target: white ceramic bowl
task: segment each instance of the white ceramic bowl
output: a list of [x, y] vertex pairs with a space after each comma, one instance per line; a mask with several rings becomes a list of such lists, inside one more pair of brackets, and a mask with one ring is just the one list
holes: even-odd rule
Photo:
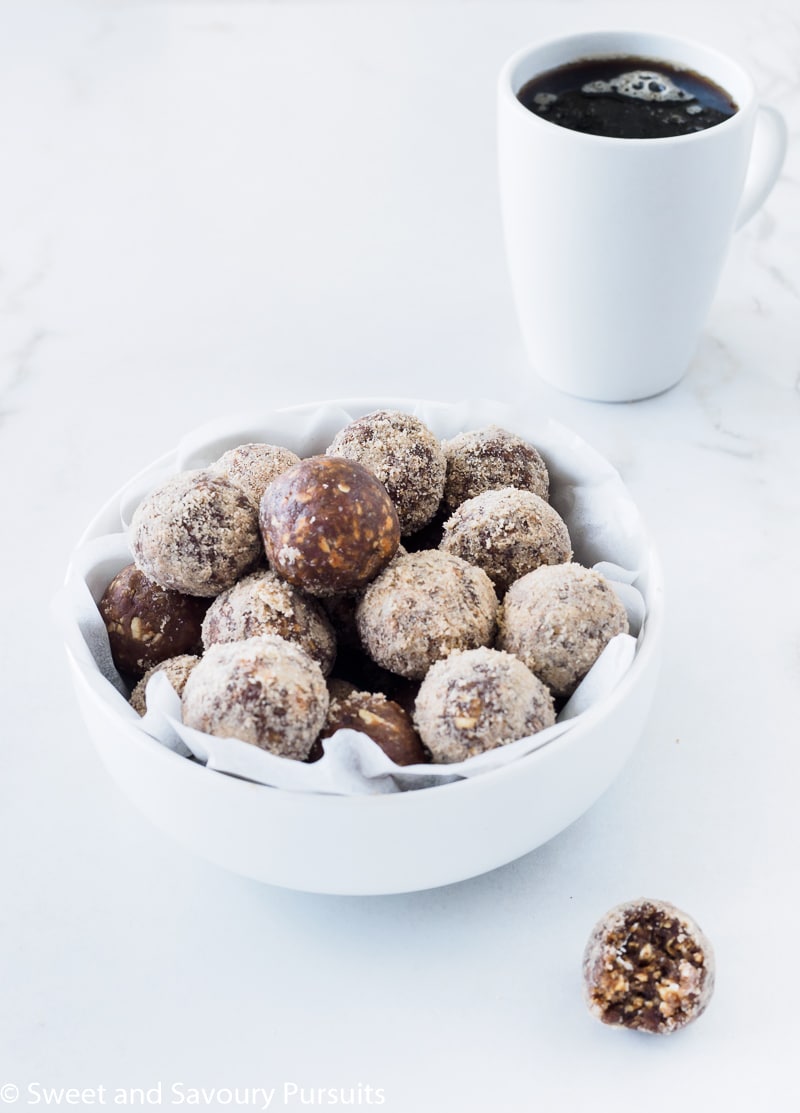
[[[249, 877], [293, 889], [336, 894], [380, 894], [418, 890], [444, 885], [486, 872], [528, 852], [557, 834], [585, 812], [614, 781], [640, 738], [655, 688], [662, 640], [663, 591], [659, 564], [623, 483], [611, 466], [571, 433], [559, 431], [566, 448], [556, 460], [544, 450], [554, 481], [553, 502], [574, 529], [574, 517], [588, 517], [580, 502], [580, 487], [601, 475], [615, 517], [624, 522], [624, 552], [603, 551], [604, 523], [590, 523], [592, 540], [574, 555], [585, 564], [606, 559], [640, 570], [636, 582], [648, 609], [633, 662], [611, 693], [582, 714], [561, 738], [501, 768], [469, 779], [425, 789], [386, 795], [339, 796], [298, 793], [255, 784], [210, 770], [171, 751], [141, 731], [124, 698], [103, 676], [67, 603], [60, 608], [69, 660], [80, 710], [103, 763], [130, 799], [155, 825], [213, 863]], [[335, 430], [357, 415], [382, 407], [415, 411], [442, 437], [495, 422], [541, 443], [530, 418], [493, 403], [436, 404], [402, 399], [363, 399], [289, 409], [213, 424], [184, 439], [178, 449], [139, 474], [130, 488], [111, 497], [86, 530], [81, 544], [120, 530], [120, 510], [172, 471], [209, 462], [230, 446], [255, 439], [305, 447], [305, 454], [325, 448]], [[86, 581], [97, 600], [112, 572], [98, 569]]]

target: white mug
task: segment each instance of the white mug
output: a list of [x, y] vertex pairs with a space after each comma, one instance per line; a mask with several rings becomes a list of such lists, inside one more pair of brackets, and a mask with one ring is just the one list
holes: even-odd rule
[[[570, 394], [599, 401], [629, 401], [652, 396], [676, 384], [689, 365], [709, 309], [733, 232], [758, 210], [778, 177], [786, 151], [787, 133], [783, 117], [774, 109], [759, 107], [753, 80], [739, 64], [714, 50], [672, 36], [632, 31], [607, 31], [576, 34], [525, 48], [508, 60], [499, 77], [498, 149], [500, 198], [511, 283], [523, 337], [531, 363], [545, 381]], [[582, 58], [610, 55], [662, 60], [705, 76], [731, 95], [739, 110], [720, 124], [695, 133], [668, 138], [622, 139], [576, 132], [532, 113], [516, 96], [532, 77]]]

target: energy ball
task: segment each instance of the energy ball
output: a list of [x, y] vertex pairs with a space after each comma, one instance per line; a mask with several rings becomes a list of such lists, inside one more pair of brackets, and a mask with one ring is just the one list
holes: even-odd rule
[[189, 676], [182, 697], [182, 717], [186, 725], [215, 736], [236, 738], [278, 755], [303, 761], [307, 757], [326, 717], [329, 698], [324, 678], [318, 664], [298, 647], [276, 635], [259, 635], [246, 640], [212, 645]]
[[606, 579], [596, 571], [571, 562], [562, 564], [542, 566], [513, 583], [506, 594], [499, 616], [497, 647], [517, 655], [551, 690], [556, 698], [569, 698], [613, 636], [629, 631], [625, 608]]
[[411, 679], [422, 679], [432, 664], [455, 649], [471, 649], [491, 643], [494, 636], [498, 603], [491, 581], [481, 569], [453, 555], [436, 550], [425, 550], [398, 558], [365, 591], [356, 611], [357, 624], [363, 646], [374, 661], [392, 672]]
[[252, 573], [218, 596], [211, 604], [203, 622], [202, 631], [203, 644], [205, 648], [217, 643], [241, 640], [260, 634], [274, 634], [298, 645], [320, 665], [324, 675], [329, 675], [336, 656], [336, 638], [331, 624], [319, 604], [282, 579], [273, 570]]
[[147, 575], [163, 587], [195, 596], [213, 597], [231, 585], [254, 566], [262, 552], [256, 512], [239, 488], [204, 469], [179, 472], [147, 496], [136, 509], [130, 527], [130, 535], [135, 563]]
[[493, 649], [482, 647], [467, 651], [455, 651], [432, 666], [423, 681], [416, 702], [414, 721], [421, 737], [437, 763], [458, 762], [542, 730], [555, 722], [553, 702], [548, 689], [513, 655]]
[[592, 1014], [606, 1024], [658, 1034], [669, 1034], [687, 1025], [703, 1013], [712, 995], [714, 984], [714, 957], [710, 943], [696, 923], [687, 915], [668, 902], [640, 899], [614, 907], [597, 923], [589, 938], [583, 958], [583, 977], [585, 1000]]
[[430, 754], [423, 745], [415, 729], [410, 715], [399, 705], [382, 694], [354, 691], [346, 695], [332, 698], [321, 739], [329, 738], [341, 729], [351, 729], [368, 735], [392, 761], [399, 765], [404, 766], [430, 762]]
[[331, 456], [316, 456], [301, 461], [276, 478], [267, 488], [261, 500], [260, 525], [269, 563], [284, 579], [316, 596], [333, 595], [361, 587], [373, 579], [392, 559], [399, 545], [400, 532], [397, 514], [385, 487], [365, 468], [357, 462]]
[[412, 534], [424, 526], [435, 516], [443, 494], [447, 462], [438, 440], [427, 426], [418, 418], [402, 412], [379, 410], [353, 421], [337, 434], [327, 451], [328, 455], [349, 458], [362, 464], [384, 484], [396, 507], [402, 535]]
[[100, 600], [98, 607], [107, 631], [112, 658], [119, 672], [132, 678], [139, 678], [151, 667], [171, 657], [185, 653], [194, 654], [201, 652], [201, 626], [208, 605], [207, 601], [161, 587], [131, 563], [122, 569], [110, 582]]
[[201, 658], [195, 655], [183, 654], [168, 659], [150, 668], [139, 681], [132, 691], [129, 700], [130, 704], [140, 716], [144, 716], [147, 710], [146, 691], [147, 685], [152, 675], [159, 672], [164, 672], [178, 696], [182, 696], [185, 685], [192, 670]]
[[522, 438], [493, 424], [487, 428], [462, 433], [442, 443], [447, 465], [444, 495], [444, 502], [451, 511], [467, 500], [489, 490], [511, 487], [532, 491], [546, 501], [549, 496], [549, 474], [545, 463], [538, 451]]
[[264, 443], [248, 443], [229, 450], [207, 469], [213, 474], [223, 477], [243, 491], [253, 507], [257, 512], [264, 491], [271, 481], [290, 467], [299, 462], [300, 457], [290, 450], [283, 447]]
[[440, 550], [460, 557], [484, 569], [501, 596], [515, 580], [543, 564], [555, 564], [568, 561], [572, 558], [571, 542], [565, 522], [545, 500], [532, 492], [509, 488], [484, 492], [462, 503], [445, 524]]

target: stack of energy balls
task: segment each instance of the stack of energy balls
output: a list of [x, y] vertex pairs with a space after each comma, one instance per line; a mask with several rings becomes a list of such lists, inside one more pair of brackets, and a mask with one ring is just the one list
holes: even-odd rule
[[568, 528], [549, 502], [549, 475], [537, 448], [496, 425], [440, 441], [421, 420], [404, 412], [379, 410], [347, 424], [322, 454], [302, 459], [281, 445], [246, 444], [228, 451], [209, 467], [175, 474], [140, 502], [129, 528], [133, 560], [108, 586], [99, 604], [116, 667], [132, 687], [131, 702], [142, 715], [146, 711], [146, 683], [155, 670], [164, 671], [181, 697], [184, 723], [216, 736], [237, 738], [288, 758], [309, 762], [322, 756], [321, 742], [345, 727], [365, 732], [399, 765], [457, 762], [547, 728], [612, 637], [628, 629], [626, 611], [603, 576], [574, 562]]

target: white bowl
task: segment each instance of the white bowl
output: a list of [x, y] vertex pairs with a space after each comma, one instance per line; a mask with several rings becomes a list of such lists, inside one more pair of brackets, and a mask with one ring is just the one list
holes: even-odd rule
[[[336, 894], [384, 894], [436, 887], [477, 875], [513, 860], [547, 841], [583, 814], [614, 781], [640, 738], [655, 689], [663, 630], [663, 589], [659, 564], [625, 486], [611, 466], [573, 434], [555, 427], [567, 449], [556, 458], [543, 449], [553, 477], [553, 502], [574, 531], [585, 531], [590, 514], [578, 495], [600, 475], [606, 489], [604, 508], [625, 525], [609, 545], [626, 551], [603, 551], [606, 523], [589, 521], [588, 542], [576, 545], [576, 559], [588, 564], [603, 559], [639, 569], [636, 584], [648, 608], [632, 663], [611, 693], [579, 716], [560, 738], [505, 766], [466, 780], [395, 794], [344, 796], [299, 793], [260, 785], [215, 772], [168, 749], [142, 731], [124, 696], [103, 676], [68, 601], [60, 608], [71, 671], [81, 712], [103, 763], [132, 802], [157, 826], [206, 859], [248, 877], [293, 889]], [[416, 411], [440, 437], [493, 422], [520, 433], [541, 447], [543, 439], [528, 416], [493, 403], [468, 403], [452, 406], [401, 399], [360, 399], [331, 404], [310, 405], [205, 426], [139, 475], [128, 488], [109, 499], [86, 530], [80, 545], [120, 530], [120, 512], [172, 471], [209, 462], [233, 445], [259, 439], [300, 447], [304, 454], [323, 449], [336, 430], [355, 417], [380, 407]], [[96, 601], [114, 571], [100, 569], [86, 580]]]

